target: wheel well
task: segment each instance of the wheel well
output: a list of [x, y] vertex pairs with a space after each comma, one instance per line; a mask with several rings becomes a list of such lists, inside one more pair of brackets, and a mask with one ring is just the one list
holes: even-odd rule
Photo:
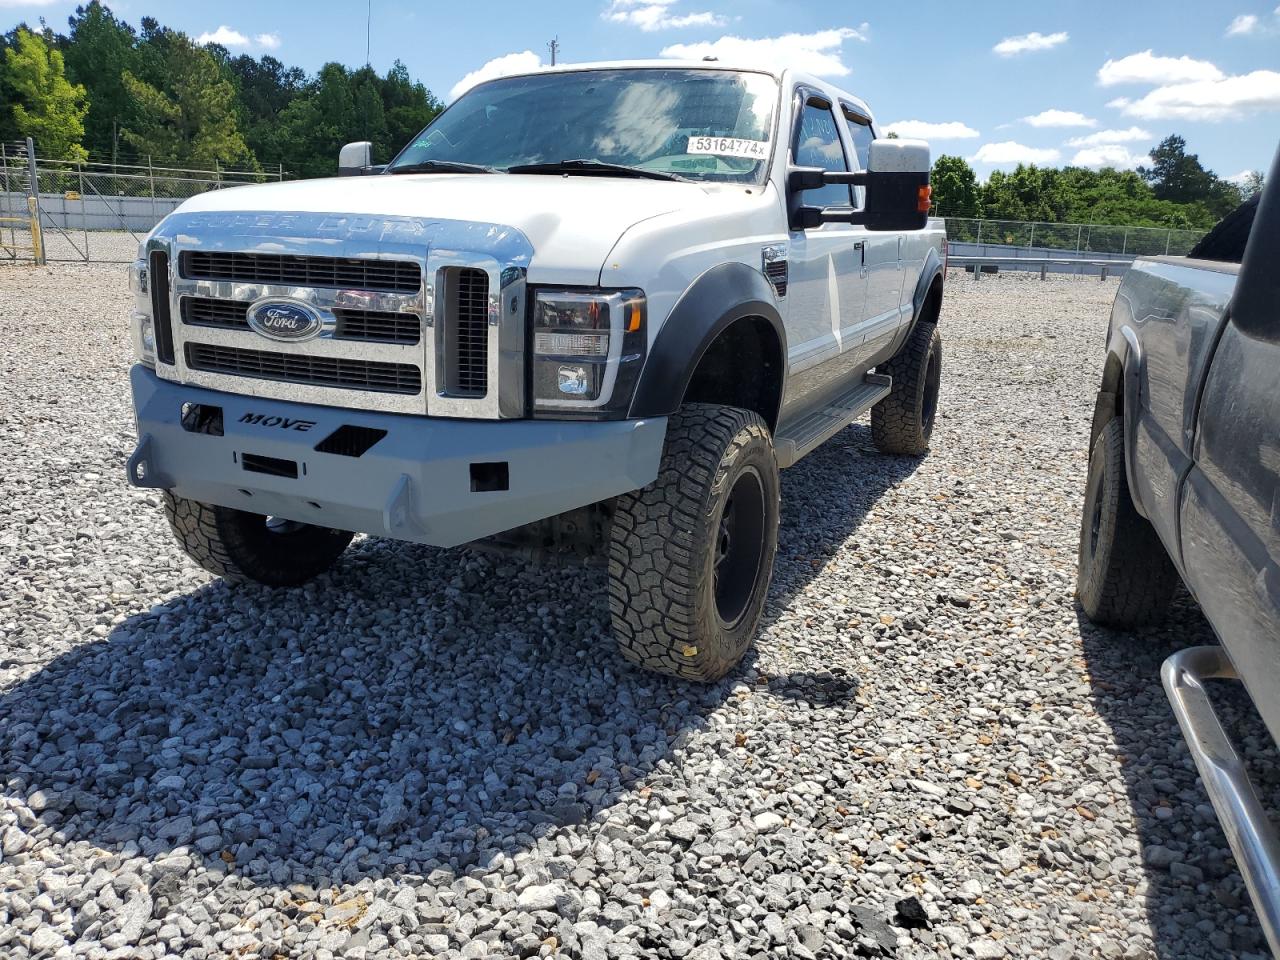
[[702, 355], [685, 391], [682, 402], [716, 403], [755, 411], [765, 420], [771, 430], [776, 427], [783, 382], [783, 356], [778, 336], [769, 322], [761, 317], [745, 317], [735, 321], [719, 334]]
[[921, 306], [919, 319], [926, 322], [937, 323], [939, 319], [942, 304], [943, 290], [943, 283], [941, 273], [933, 279]]

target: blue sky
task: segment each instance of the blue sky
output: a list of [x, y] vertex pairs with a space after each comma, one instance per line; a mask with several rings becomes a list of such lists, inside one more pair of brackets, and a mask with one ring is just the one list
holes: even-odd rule
[[[408, 0], [372, 0], [372, 62], [381, 72], [397, 58], [445, 100], [466, 75], [547, 61], [546, 41], [558, 35], [562, 62], [688, 54], [800, 62], [870, 102], [881, 127], [897, 124], [902, 135], [925, 135], [935, 151], [967, 156], [981, 175], [1024, 161], [1133, 166], [1166, 134], [1180, 132], [1206, 165], [1225, 177], [1268, 167], [1280, 133], [1280, 9], [1274, 0], [1140, 0], [954, 3], [847, 2], [839, 4], [772, 0], [559, 0], [555, 4], [523, 2], [415, 3]], [[316, 0], [306, 3], [235, 0], [207, 3], [126, 0], [108, 6], [135, 25], [144, 13], [194, 36], [220, 35], [233, 52], [268, 53], [312, 71], [330, 59], [357, 66], [365, 57], [366, 0]], [[62, 31], [75, 0], [0, 0], [0, 27], [43, 18]]]

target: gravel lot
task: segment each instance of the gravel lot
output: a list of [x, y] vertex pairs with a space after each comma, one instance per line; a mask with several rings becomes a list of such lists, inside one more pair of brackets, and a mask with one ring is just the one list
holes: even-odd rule
[[[611, 651], [603, 579], [599, 571], [543, 570], [470, 552], [359, 540], [333, 573], [301, 591], [230, 590], [184, 560], [169, 537], [155, 495], [126, 488], [121, 465], [134, 443], [126, 380], [128, 299], [120, 266], [0, 267], [0, 322], [6, 332], [0, 440], [0, 956], [117, 957], [792, 957], [1229, 957], [1265, 950], [1245, 893], [1159, 687], [1158, 664], [1171, 650], [1212, 636], [1185, 598], [1168, 625], [1133, 638], [1082, 625], [1071, 597], [1085, 446], [1114, 281], [951, 277], [942, 322], [946, 353], [943, 410], [932, 454], [919, 461], [878, 456], [857, 424], [784, 475], [784, 517], [774, 588], [757, 650], [734, 676], [710, 688], [673, 683], [628, 669]], [[1242, 736], [1263, 736], [1242, 712]]]

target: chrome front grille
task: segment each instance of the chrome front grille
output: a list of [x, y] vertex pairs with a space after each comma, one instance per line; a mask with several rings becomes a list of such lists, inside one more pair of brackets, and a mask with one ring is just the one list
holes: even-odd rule
[[[415, 344], [420, 341], [421, 318], [415, 313], [380, 311], [336, 307], [332, 310], [335, 320], [333, 339], [373, 342]], [[180, 314], [184, 323], [193, 326], [209, 326], [249, 330], [247, 315], [251, 302], [201, 297], [182, 297]]]
[[183, 278], [202, 280], [226, 280], [238, 282], [358, 289], [416, 294], [421, 288], [421, 267], [413, 261], [208, 251], [184, 251], [180, 257], [180, 273]]
[[421, 390], [421, 375], [418, 367], [407, 364], [300, 355], [261, 350], [188, 343], [185, 348], [187, 365], [190, 369], [227, 375], [318, 386], [400, 394], [418, 394]]
[[454, 268], [449, 270], [446, 282], [448, 308], [445, 320], [445, 353], [446, 387], [453, 394], [462, 397], [483, 396], [488, 389], [488, 313], [489, 289], [488, 276], [484, 271], [472, 268]]
[[[178, 382], [257, 397], [394, 413], [487, 419], [525, 416], [526, 273], [533, 250], [521, 232], [496, 224], [343, 214], [229, 212], [173, 214], [147, 239], [146, 254], [169, 283], [152, 287], [172, 318], [173, 364], [157, 364], [157, 373]], [[278, 299], [305, 308], [320, 319], [319, 331], [295, 341], [275, 339], [249, 325], [248, 316], [256, 303]]]

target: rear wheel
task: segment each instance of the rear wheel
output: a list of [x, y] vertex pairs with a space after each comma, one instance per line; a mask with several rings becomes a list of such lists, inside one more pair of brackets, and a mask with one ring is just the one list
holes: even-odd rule
[[691, 680], [712, 681], [724, 676], [740, 660], [755, 636], [770, 581], [776, 549], [780, 493], [777, 465], [768, 428], [755, 412], [710, 404], [686, 404], [669, 421], [664, 454], [657, 479], [645, 489], [617, 498], [611, 527], [609, 552], [610, 602], [615, 637], [622, 656], [646, 669]]
[[1118, 628], [1130, 628], [1157, 621], [1166, 612], [1179, 576], [1154, 528], [1135, 508], [1129, 491], [1124, 460], [1124, 435], [1122, 421], [1114, 418], [1105, 426], [1091, 450], [1079, 546], [1077, 597], [1087, 617], [1100, 624]]
[[330, 568], [351, 542], [352, 533], [180, 498], [166, 491], [163, 495], [164, 509], [174, 534], [188, 556], [207, 571], [232, 582], [252, 581], [269, 586], [294, 586], [304, 583]]
[[871, 417], [872, 440], [883, 453], [917, 455], [927, 452], [935, 423], [939, 397], [942, 362], [942, 342], [935, 323], [922, 320], [916, 323], [907, 342], [897, 355], [877, 368], [877, 372], [889, 374], [893, 380], [890, 393], [872, 408]]

